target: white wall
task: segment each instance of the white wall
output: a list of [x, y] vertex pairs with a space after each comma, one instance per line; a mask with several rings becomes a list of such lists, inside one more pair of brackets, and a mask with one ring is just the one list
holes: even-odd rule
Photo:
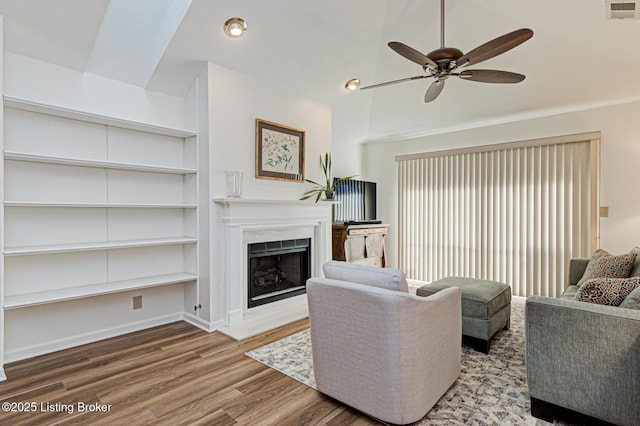
[[638, 162], [640, 154], [640, 102], [600, 107], [466, 130], [406, 140], [370, 143], [365, 146], [365, 161], [368, 178], [378, 183], [378, 217], [391, 225], [386, 246], [388, 266], [397, 266], [397, 170], [394, 155], [452, 149], [466, 147], [597, 131], [602, 131], [600, 193], [600, 205], [609, 206], [609, 218], [600, 218], [600, 247], [615, 253], [623, 253], [636, 245], [640, 245], [640, 197], [635, 196], [636, 183], [640, 180], [640, 168]]
[[[5, 363], [27, 358], [151, 327], [181, 320], [183, 316], [183, 288], [181, 284], [159, 287], [135, 291], [110, 294], [104, 296], [85, 298], [58, 303], [41, 305], [5, 311], [6, 324], [5, 335]], [[143, 309], [132, 310], [132, 296], [143, 295]]]
[[334, 143], [332, 147], [332, 164], [333, 176], [338, 177], [357, 175], [355, 179], [364, 180], [368, 180], [366, 176], [366, 172], [363, 155], [364, 153], [364, 147], [362, 144], [354, 143]]
[[[4, 310], [0, 308], [0, 381], [6, 380], [6, 375], [4, 371], [4, 333], [5, 328], [4, 319]], [[4, 256], [0, 255], [0, 300], [4, 302]], [[0, 102], [0, 148], [4, 149], [4, 105]], [[5, 233], [4, 222], [4, 206], [0, 210], [0, 251], [4, 251], [4, 237]], [[0, 176], [2, 176], [3, 181], [0, 185], [0, 200], [4, 200], [4, 158], [4, 154], [0, 153]], [[0, 93], [4, 93], [4, 78], [2, 77], [4, 68], [4, 55], [0, 55]], [[2, 16], [0, 16], [0, 45], [4, 51], [4, 42], [3, 35], [4, 21]]]
[[192, 130], [185, 126], [185, 98], [145, 90], [139, 87], [87, 73], [82, 73], [59, 66], [4, 51], [4, 94], [38, 103], [87, 112], [133, 121], [167, 127]]
[[[320, 155], [331, 150], [331, 112], [328, 106], [287, 92], [285, 88], [268, 86], [265, 82], [248, 77], [209, 62], [207, 83], [209, 116], [208, 126], [210, 155], [210, 188], [211, 198], [225, 198], [225, 170], [235, 170], [244, 172], [242, 198], [255, 199], [297, 200], [309, 185], [299, 183], [255, 178], [255, 120], [258, 118], [305, 130], [305, 177], [316, 180], [323, 175], [318, 161]], [[223, 282], [221, 221], [217, 207], [213, 206], [211, 212], [211, 282], [209, 308], [211, 322], [223, 321]]]
[[[187, 113], [187, 120], [192, 119], [193, 128], [197, 130], [199, 147], [198, 158], [198, 192], [199, 202], [198, 233], [199, 243], [198, 260], [199, 284], [197, 288], [190, 286], [185, 286], [185, 312], [194, 316], [189, 320], [207, 330], [215, 328], [211, 323], [211, 313], [209, 307], [211, 277], [210, 226], [210, 212], [212, 208], [210, 201], [209, 183], [210, 179], [210, 168], [209, 117], [208, 74], [206, 63], [203, 63], [203, 68], [186, 97], [187, 101], [187, 111], [193, 106], [193, 113]], [[196, 310], [192, 307], [205, 305], [205, 309], [200, 308]]]
[[361, 133], [363, 123], [367, 123], [369, 119], [369, 108], [362, 108], [362, 104], [356, 103], [358, 99], [357, 93], [351, 92], [347, 92], [342, 100], [332, 106], [332, 159], [334, 176], [338, 177], [358, 175], [357, 179], [366, 180], [366, 175], [365, 164], [363, 156], [363, 140], [358, 139]]
[[331, 113], [329, 107], [311, 100], [298, 97], [281, 88], [270, 87], [263, 81], [254, 79], [225, 68], [209, 63], [210, 129], [210, 142], [213, 147], [211, 162], [212, 193], [214, 197], [225, 197], [224, 170], [237, 170], [244, 173], [243, 198], [298, 199], [305, 190], [305, 185], [301, 183], [289, 182], [255, 178], [255, 119], [259, 118], [304, 130], [306, 142], [305, 153], [305, 177], [316, 180], [322, 176], [318, 157], [331, 149]]
[[[5, 311], [4, 340], [5, 362], [39, 354], [181, 319], [184, 305], [183, 285], [179, 284], [128, 292], [119, 293], [9, 311]], [[164, 94], [147, 91], [138, 87], [69, 69], [5, 52], [4, 57], [4, 94], [29, 101], [167, 127], [184, 128], [186, 122], [193, 123], [185, 114], [185, 99]], [[133, 311], [131, 298], [135, 295], [143, 295], [143, 309]]]

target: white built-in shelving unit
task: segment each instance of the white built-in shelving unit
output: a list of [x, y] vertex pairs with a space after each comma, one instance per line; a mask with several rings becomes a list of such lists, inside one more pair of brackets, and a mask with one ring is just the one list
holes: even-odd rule
[[4, 264], [3, 279], [3, 309], [12, 309], [156, 286], [197, 281], [197, 209], [197, 136], [193, 132], [150, 125], [4, 97], [4, 146], [2, 153], [4, 176], [2, 260]]

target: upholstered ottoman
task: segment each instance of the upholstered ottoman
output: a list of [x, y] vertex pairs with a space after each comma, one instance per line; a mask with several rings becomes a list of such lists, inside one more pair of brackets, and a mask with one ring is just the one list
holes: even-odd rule
[[447, 277], [418, 288], [416, 294], [425, 297], [449, 287], [459, 287], [462, 291], [462, 332], [464, 341], [478, 351], [488, 353], [490, 348], [490, 340], [499, 329], [508, 329], [510, 325], [511, 301], [511, 291], [509, 286], [498, 282], [478, 279], [457, 277]]

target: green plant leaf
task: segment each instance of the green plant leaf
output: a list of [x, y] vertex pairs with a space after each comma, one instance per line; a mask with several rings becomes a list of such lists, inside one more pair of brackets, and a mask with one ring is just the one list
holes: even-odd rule
[[325, 155], [325, 161], [327, 165], [325, 172], [326, 184], [326, 188], [331, 188], [331, 167], [332, 169], [331, 160], [331, 155], [328, 151]]
[[316, 185], [320, 187], [322, 187], [324, 186], [316, 182], [309, 179], [305, 179], [306, 182]]
[[327, 155], [325, 152], [325, 154], [324, 161], [321, 155], [320, 157], [321, 167], [322, 167], [324, 176], [326, 180], [327, 173], [328, 161]]
[[313, 196], [318, 196], [318, 194], [322, 194], [324, 192], [323, 189], [319, 188], [315, 188], [304, 192], [304, 193], [300, 200], [305, 200], [310, 198]]

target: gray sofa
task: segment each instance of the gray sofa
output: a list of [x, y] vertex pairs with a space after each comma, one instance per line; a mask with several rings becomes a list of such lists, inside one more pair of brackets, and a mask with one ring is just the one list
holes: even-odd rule
[[[531, 296], [526, 301], [525, 326], [527, 383], [531, 400], [531, 412], [533, 416], [549, 421], [563, 419], [582, 424], [606, 422], [619, 425], [637, 425], [640, 419], [640, 311], [636, 303], [634, 309], [593, 304], [571, 300], [578, 290], [577, 284], [586, 269], [589, 259], [571, 259], [569, 267], [568, 287], [559, 298]], [[640, 276], [640, 257], [632, 269], [632, 276]]]

